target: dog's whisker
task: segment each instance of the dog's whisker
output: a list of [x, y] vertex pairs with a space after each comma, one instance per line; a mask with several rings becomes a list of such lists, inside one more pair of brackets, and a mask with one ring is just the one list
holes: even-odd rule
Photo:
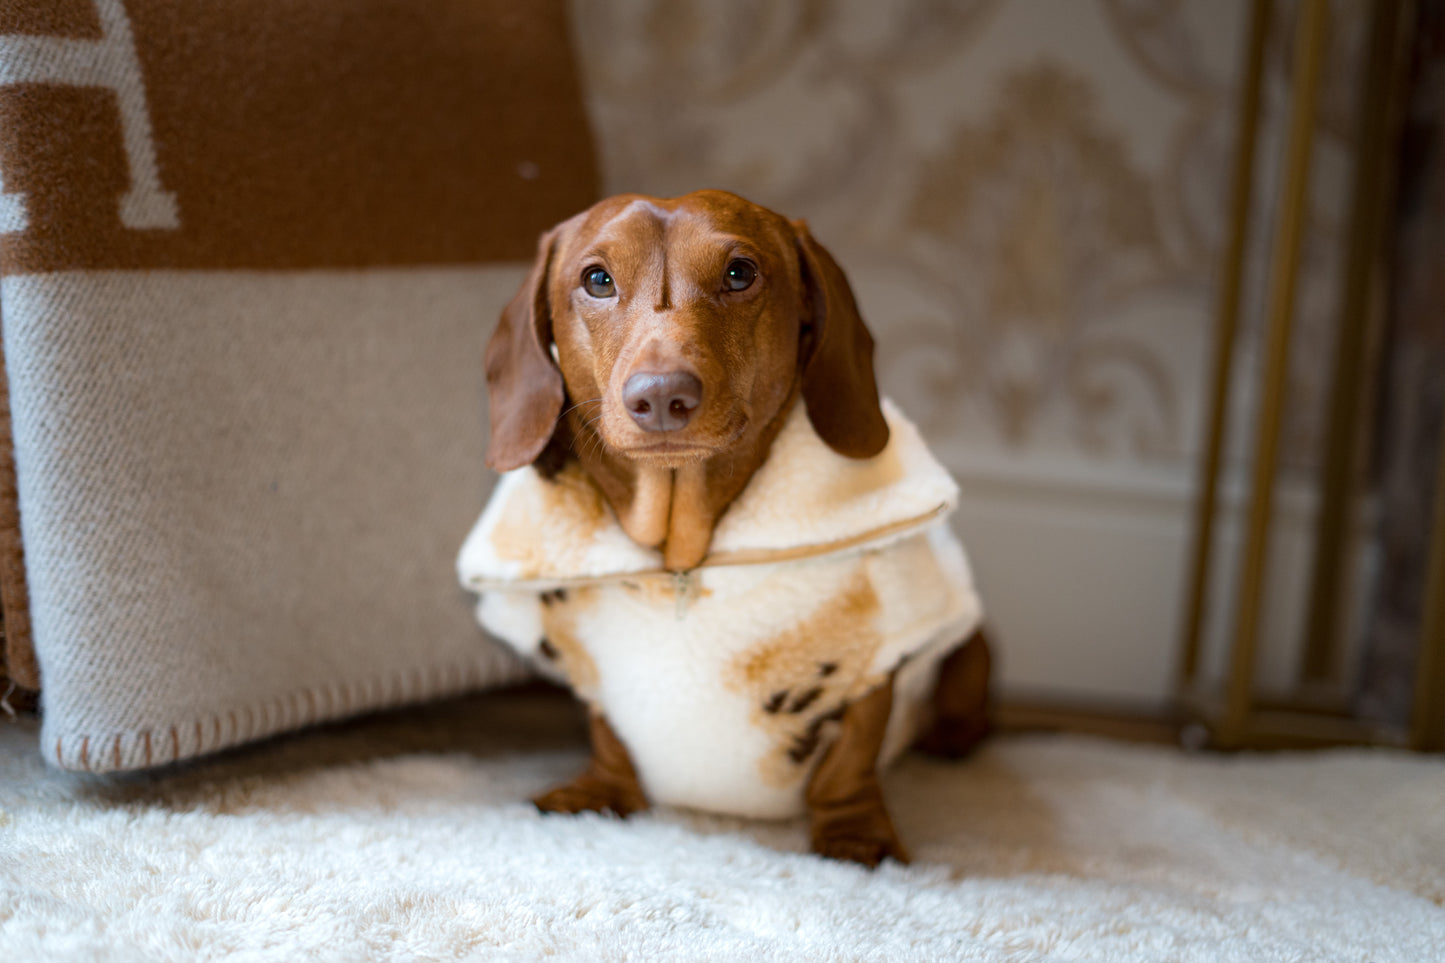
[[565, 416], [573, 411], [580, 409], [587, 405], [597, 405], [600, 409], [602, 402], [602, 398], [594, 398], [592, 399], [585, 399], [572, 405], [560, 413], [559, 417]]

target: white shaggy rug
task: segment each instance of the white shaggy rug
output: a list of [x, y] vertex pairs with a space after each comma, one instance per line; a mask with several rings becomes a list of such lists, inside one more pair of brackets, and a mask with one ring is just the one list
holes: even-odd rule
[[338, 726], [157, 775], [109, 781], [46, 771], [35, 751], [35, 722], [0, 723], [0, 961], [374, 960], [801, 960], [1445, 961], [1445, 760], [1379, 751], [1240, 757], [1198, 756], [1074, 737], [999, 736], [967, 763], [907, 757], [885, 780], [897, 823], [916, 856], [913, 866], [887, 864], [875, 873], [807, 856], [802, 823], [754, 824], [665, 810], [628, 820], [539, 816], [525, 799], [581, 764], [580, 729], [570, 707], [553, 696], [500, 693]]

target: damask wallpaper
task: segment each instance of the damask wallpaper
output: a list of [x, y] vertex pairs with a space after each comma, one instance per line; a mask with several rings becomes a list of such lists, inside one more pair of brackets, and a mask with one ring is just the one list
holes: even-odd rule
[[[1081, 558], [1107, 552], [1121, 558], [1117, 579], [1094, 588], [1063, 570], [1042, 574], [1024, 555], [995, 551], [979, 568], [1021, 610], [1028, 595], [1058, 599], [1109, 591], [1121, 607], [1140, 592], [1157, 597], [1149, 619], [1084, 625], [1083, 636], [1116, 637], [1124, 625], [1149, 664], [1133, 682], [1101, 669], [1096, 691], [1155, 696], [1168, 687], [1189, 495], [1194, 483], [1218, 262], [1227, 219], [1228, 175], [1248, 7], [1244, 0], [733, 0], [574, 0], [574, 23], [608, 190], [672, 195], [705, 186], [726, 188], [808, 222], [847, 270], [877, 340], [881, 385], [912, 414], [970, 493], [980, 498], [1032, 486], [1051, 507], [1080, 512], [1073, 488], [1149, 502], [1146, 585], [1127, 573], [1135, 548], [1115, 530], [1076, 550]], [[1296, 469], [1311, 464], [1322, 411], [1353, 108], [1352, 69], [1362, 2], [1339, 0], [1325, 97], [1319, 111], [1310, 231], [1303, 280], [1286, 462]], [[1265, 224], [1274, 198], [1288, 75], [1293, 4], [1280, 2], [1269, 69], [1256, 220]], [[1016, 677], [1049, 688], [1054, 630], [1019, 611], [1012, 617], [1024, 651]], [[1234, 409], [1248, 410], [1254, 346], [1245, 338]], [[985, 540], [1065, 537], [1001, 522]], [[1251, 271], [1246, 324], [1257, 325], [1261, 271]], [[1269, 240], [1261, 227], [1254, 241], [1261, 262]], [[1244, 451], [1248, 433], [1235, 430], [1231, 450]]]

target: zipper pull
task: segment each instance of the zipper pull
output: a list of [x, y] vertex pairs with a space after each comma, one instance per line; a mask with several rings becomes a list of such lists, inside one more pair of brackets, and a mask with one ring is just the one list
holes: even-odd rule
[[690, 571], [673, 573], [676, 607], [675, 614], [678, 621], [684, 620], [693, 594], [694, 574]]

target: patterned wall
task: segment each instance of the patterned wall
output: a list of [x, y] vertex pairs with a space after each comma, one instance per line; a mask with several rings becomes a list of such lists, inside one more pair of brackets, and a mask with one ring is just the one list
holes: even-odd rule
[[[726, 187], [809, 222], [847, 268], [879, 339], [882, 380], [960, 468], [986, 455], [1017, 461], [1043, 455], [1124, 468], [1144, 464], [1188, 470], [1196, 442], [1215, 273], [1225, 222], [1235, 92], [1247, 10], [1243, 0], [910, 0], [881, 4], [866, 0], [708, 3], [701, 0], [575, 1], [574, 21], [609, 188], [671, 195], [702, 186]], [[1294, 368], [1295, 389], [1306, 401], [1289, 430], [1291, 463], [1307, 462], [1316, 436], [1335, 270], [1332, 262], [1343, 204], [1358, 1], [1339, 4], [1329, 87], [1320, 110], [1315, 212], [1300, 326], [1304, 347]], [[1293, 8], [1285, 2], [1278, 13], [1268, 96], [1270, 131], [1280, 130]], [[1267, 211], [1278, 144], [1267, 136], [1260, 171]]]

